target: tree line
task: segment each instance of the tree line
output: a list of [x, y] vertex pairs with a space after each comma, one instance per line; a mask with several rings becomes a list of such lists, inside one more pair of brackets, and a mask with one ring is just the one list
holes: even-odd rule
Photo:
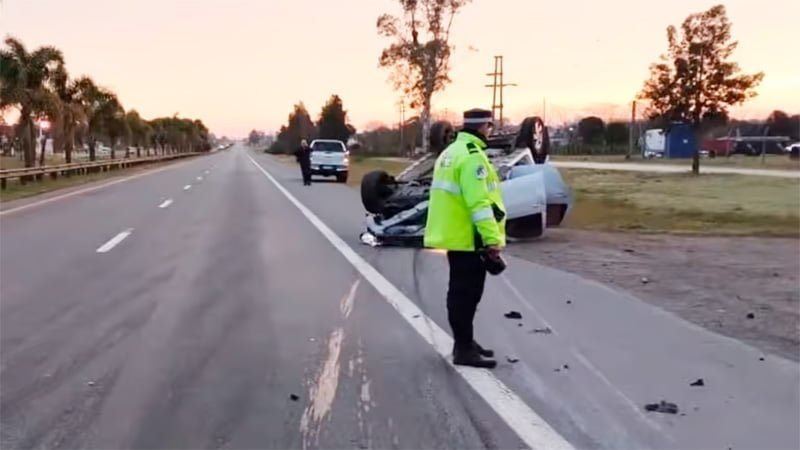
[[[144, 150], [149, 157], [151, 150], [161, 154], [211, 150], [209, 129], [199, 120], [174, 116], [144, 120], [135, 109], [126, 110], [114, 92], [97, 84], [92, 78], [85, 76], [74, 78], [69, 75], [62, 51], [52, 46], [43, 46], [30, 51], [15, 37], [7, 37], [0, 52], [0, 112], [16, 109], [19, 113], [19, 120], [14, 128], [13, 143], [21, 148], [26, 168], [34, 166], [36, 153], [36, 123], [44, 121], [51, 123], [47, 134], [53, 139], [53, 151], [64, 154], [66, 163], [71, 163], [76, 146], [88, 146], [89, 160], [95, 161], [98, 142], [106, 142], [110, 150], [110, 157], [115, 158], [118, 145], [125, 144], [125, 156], [130, 157], [130, 147], [134, 147], [138, 158]], [[44, 165], [44, 144], [38, 164]]]
[[[292, 111], [289, 115], [286, 124], [281, 127], [274, 141], [266, 151], [272, 153], [292, 153], [300, 144], [301, 140], [324, 139], [336, 139], [345, 143], [356, 133], [356, 129], [348, 123], [347, 112], [344, 108], [342, 99], [334, 93], [323, 106], [316, 122], [313, 121], [306, 107], [302, 101], [295, 104]], [[252, 143], [257, 142], [261, 136], [258, 131], [252, 130], [248, 139]]]

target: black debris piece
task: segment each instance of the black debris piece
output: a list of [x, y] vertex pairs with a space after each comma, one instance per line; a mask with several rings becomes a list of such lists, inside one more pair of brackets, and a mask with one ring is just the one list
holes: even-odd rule
[[629, 253], [635, 253], [635, 250], [630, 248], [626, 248], [625, 247], [624, 252]]
[[746, 315], [747, 320], [748, 319], [754, 319], [755, 317], [754, 313], [751, 312]]
[[773, 272], [772, 276], [778, 278], [776, 277], [780, 277], [780, 274], [777, 272]]
[[522, 323], [518, 323], [518, 327], [522, 327], [524, 325]]
[[556, 368], [555, 367], [554, 372], [560, 372], [561, 370], [560, 368]]
[[649, 278], [645, 277], [642, 277], [641, 279], [641, 283], [644, 284], [648, 284], [650, 282]]
[[293, 401], [297, 401], [299, 400], [299, 396], [295, 394], [290, 394], [290, 399]]
[[701, 378], [698, 379], [690, 384], [690, 386], [704, 386], [704, 380]]
[[761, 357], [759, 357], [759, 361], [764, 361], [765, 359], [763, 356]]
[[678, 415], [682, 416], [686, 416], [686, 413], [681, 413]]
[[420, 314], [416, 314], [411, 317], [413, 318], [419, 318], [420, 316]]
[[509, 319], [522, 319], [522, 315], [517, 311], [511, 311], [507, 313], [504, 316]]
[[570, 300], [568, 300], [567, 299], [566, 304], [571, 305], [572, 303], [572, 301]]
[[519, 361], [519, 359], [511, 356], [507, 356], [507, 358], [506, 358], [509, 363], [515, 363]]
[[668, 402], [662, 400], [660, 403], [645, 404], [645, 410], [649, 412], [658, 412], [668, 414], [678, 414], [678, 407], [676, 404]]
[[570, 368], [568, 364], [564, 364], [563, 367], [563, 369], [568, 370]]
[[550, 334], [552, 333], [552, 329], [548, 327], [544, 328], [533, 328], [535, 329], [531, 330], [531, 333], [538, 334]]

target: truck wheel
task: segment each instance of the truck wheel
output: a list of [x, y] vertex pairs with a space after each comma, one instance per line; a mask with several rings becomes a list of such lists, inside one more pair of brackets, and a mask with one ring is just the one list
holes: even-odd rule
[[545, 162], [550, 149], [550, 145], [549, 134], [545, 125], [541, 118], [537, 117], [528, 117], [522, 123], [516, 139], [516, 148], [525, 147], [530, 148], [535, 164], [542, 164]]
[[342, 183], [346, 183], [348, 178], [348, 173], [346, 172], [344, 173], [340, 173], [336, 175], [337, 182]]
[[430, 130], [430, 138], [429, 140], [431, 151], [437, 154], [441, 153], [455, 138], [455, 131], [452, 125], [446, 121], [438, 121], [433, 123]]
[[384, 171], [379, 170], [367, 173], [362, 179], [361, 184], [361, 198], [363, 205], [368, 212], [375, 214], [380, 214], [383, 210], [386, 199], [393, 193], [392, 185], [395, 181], [389, 174]]

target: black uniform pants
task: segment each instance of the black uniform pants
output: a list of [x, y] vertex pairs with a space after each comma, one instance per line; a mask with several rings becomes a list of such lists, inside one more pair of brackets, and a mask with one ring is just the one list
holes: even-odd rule
[[468, 348], [473, 343], [473, 321], [477, 307], [483, 294], [486, 275], [484, 263], [477, 252], [471, 252], [449, 251], [447, 255], [449, 264], [449, 283], [447, 297], [448, 320], [452, 330], [456, 348]]
[[302, 162], [301, 161], [300, 166], [304, 185], [305, 184], [310, 184], [311, 182], [311, 170], [310, 163]]

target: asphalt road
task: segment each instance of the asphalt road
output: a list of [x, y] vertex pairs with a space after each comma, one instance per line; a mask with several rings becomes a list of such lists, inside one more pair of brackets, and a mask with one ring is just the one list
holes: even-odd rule
[[[298, 169], [236, 147], [231, 151], [199, 158], [148, 175], [22, 209], [6, 208], [0, 215], [0, 448], [565, 448], [800, 448], [800, 366], [699, 328], [625, 294], [575, 276], [510, 257], [508, 274], [490, 280], [477, 318], [477, 336], [485, 346], [495, 348], [501, 363], [496, 370], [456, 369], [444, 359], [450, 345], [444, 307], [446, 264], [440, 253], [402, 249], [372, 249], [357, 242], [364, 214], [356, 190], [332, 182], [303, 187]], [[644, 404], [664, 400], [678, 404], [679, 415], [644, 412]], [[519, 322], [502, 317], [513, 308], [524, 315]], [[703, 388], [688, 385], [703, 377]], [[553, 333], [532, 332], [549, 326]]]

